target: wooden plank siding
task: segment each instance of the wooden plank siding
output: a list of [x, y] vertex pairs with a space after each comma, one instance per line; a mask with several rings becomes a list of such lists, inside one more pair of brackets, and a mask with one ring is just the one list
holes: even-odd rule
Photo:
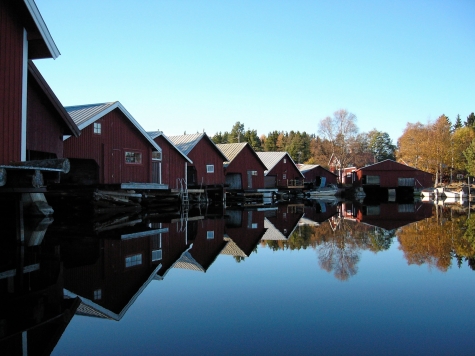
[[321, 166], [317, 165], [308, 169], [307, 170], [304, 164], [300, 169], [305, 178], [305, 183], [312, 183], [317, 186], [319, 185], [322, 177], [326, 177], [326, 184], [337, 184], [338, 176], [326, 169]]
[[429, 187], [433, 185], [433, 175], [429, 173], [391, 160], [387, 160], [359, 169], [354, 172], [354, 179], [353, 186], [361, 186], [365, 185], [365, 178], [368, 176], [375, 176], [379, 177], [379, 186], [383, 188], [395, 188], [399, 187], [398, 178], [414, 178], [415, 180], [416, 187]]
[[289, 185], [289, 181], [294, 180], [298, 180], [303, 181], [303, 177], [301, 173], [293, 162], [287, 153], [284, 158], [277, 163], [272, 169], [268, 171], [267, 176], [276, 176], [276, 187], [286, 187]]
[[[94, 159], [98, 165], [100, 174], [99, 183], [106, 184], [131, 182], [144, 183], [150, 183], [152, 180], [152, 146], [134, 126], [120, 110], [116, 108], [99, 119], [95, 123], [101, 123], [101, 134], [94, 134], [94, 124], [85, 127], [81, 132], [80, 137], [67, 139], [64, 143], [64, 157], [69, 158], [90, 159]], [[125, 162], [125, 151], [140, 152], [142, 155], [142, 164], [130, 164]]]
[[13, 2], [7, 1], [1, 1], [0, 4], [0, 142], [0, 164], [8, 164], [8, 163], [21, 160], [21, 131], [22, 97], [23, 57], [23, 27], [14, 11]]
[[177, 149], [172, 146], [169, 141], [162, 136], [159, 136], [153, 139], [160, 147], [162, 150], [162, 184], [166, 184], [171, 188], [179, 189], [181, 187], [177, 184], [177, 180], [180, 179], [186, 180], [186, 164], [187, 162], [183, 155], [177, 151]]
[[61, 118], [37, 83], [29, 75], [28, 82], [28, 105], [27, 128], [27, 160], [54, 158], [63, 158], [63, 143], [64, 124], [61, 124]]
[[[203, 137], [190, 152], [187, 156], [193, 161], [193, 165], [196, 170], [195, 182], [188, 182], [188, 185], [206, 186], [217, 185], [224, 185], [225, 179], [223, 166], [224, 160], [222, 156], [217, 153], [217, 149], [212, 141]], [[207, 165], [214, 165], [214, 173], [207, 173]]]

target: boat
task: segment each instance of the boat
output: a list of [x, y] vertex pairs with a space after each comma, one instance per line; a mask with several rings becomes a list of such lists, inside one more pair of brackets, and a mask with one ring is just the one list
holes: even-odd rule
[[321, 186], [316, 189], [306, 192], [307, 196], [314, 197], [331, 196], [335, 196], [338, 192], [338, 187], [333, 184], [329, 184], [323, 187]]

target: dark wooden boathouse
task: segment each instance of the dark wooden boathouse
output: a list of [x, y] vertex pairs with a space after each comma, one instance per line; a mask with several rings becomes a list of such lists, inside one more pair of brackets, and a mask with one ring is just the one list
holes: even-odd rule
[[425, 188], [433, 185], [433, 175], [429, 173], [388, 159], [384, 161], [358, 169], [352, 173], [353, 185], [355, 187], [375, 187], [395, 189], [396, 188]]
[[224, 191], [225, 179], [223, 165], [228, 159], [223, 153], [205, 133], [198, 133], [196, 134], [189, 134], [177, 136], [169, 136], [169, 138], [180, 151], [192, 160], [193, 164], [188, 165], [187, 178], [187, 183], [188, 189], [192, 194], [194, 190], [205, 191], [208, 198], [215, 201], [222, 201], [224, 197]]
[[161, 131], [147, 132], [162, 150], [161, 172], [162, 184], [166, 184], [170, 188], [181, 189], [183, 184], [186, 189], [186, 182], [188, 166], [193, 164], [193, 161], [175, 146], [171, 140]]
[[304, 187], [303, 184], [304, 177], [290, 156], [287, 152], [256, 152], [256, 153], [266, 167], [265, 176], [265, 188], [276, 188], [281, 189], [294, 188], [300, 189]]
[[242, 190], [249, 190], [264, 189], [264, 173], [266, 167], [254, 150], [248, 143], [231, 143], [229, 144], [218, 144], [217, 146], [225, 155], [229, 159], [224, 164], [225, 180], [226, 178], [227, 189]]
[[337, 184], [338, 176], [320, 165], [298, 164], [297, 166], [298, 168], [305, 178], [304, 179], [305, 187], [311, 189], [317, 187], [319, 187], [323, 180], [325, 181], [325, 185], [330, 184]]
[[141, 126], [123, 106], [119, 101], [104, 103], [65, 107], [68, 113], [81, 131], [81, 136], [77, 138], [66, 138], [64, 144], [64, 155], [71, 160], [71, 172], [67, 178], [70, 183], [115, 184], [130, 182], [139, 183], [161, 183], [161, 168], [162, 150], [158, 145], [144, 130]]

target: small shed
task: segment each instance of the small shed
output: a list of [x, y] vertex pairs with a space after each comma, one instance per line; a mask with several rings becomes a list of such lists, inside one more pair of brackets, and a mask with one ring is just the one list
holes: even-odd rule
[[357, 187], [366, 186], [372, 186], [384, 188], [397, 188], [401, 187], [412, 188], [423, 188], [433, 186], [433, 175], [429, 173], [388, 159], [384, 161], [358, 169], [353, 172], [353, 186]]
[[223, 165], [228, 159], [214, 143], [205, 133], [198, 133], [196, 134], [188, 134], [177, 136], [169, 136], [170, 141], [185, 155], [194, 163], [189, 165], [188, 164], [187, 181], [188, 187], [198, 187], [219, 186], [224, 187], [225, 181]]
[[264, 173], [266, 167], [249, 143], [244, 143], [218, 144], [217, 147], [225, 154], [229, 161], [224, 162], [224, 168], [226, 183], [228, 185], [228, 189], [243, 190], [247, 190], [264, 189]]
[[265, 176], [265, 188], [280, 188], [299, 187], [303, 187], [303, 183], [304, 177], [290, 156], [287, 152], [256, 152], [256, 153], [266, 167]]
[[170, 188], [175, 187], [176, 189], [180, 189], [182, 184], [186, 185], [187, 172], [188, 166], [193, 164], [192, 160], [176, 147], [172, 141], [161, 131], [147, 132], [160, 147], [162, 151], [161, 172], [162, 184], [167, 184]]
[[[116, 184], [128, 182], [141, 183], [161, 183], [160, 175], [162, 150], [158, 145], [144, 130], [141, 126], [123, 106], [119, 101], [105, 103], [71, 106], [65, 108], [81, 131], [81, 136], [77, 138], [65, 137], [64, 148], [64, 155], [71, 160], [70, 179], [103, 184]], [[85, 162], [93, 162], [92, 166], [84, 163]], [[89, 166], [94, 172], [89, 172]]]
[[305, 186], [309, 188], [319, 187], [323, 182], [323, 185], [330, 184], [337, 184], [338, 176], [331, 172], [320, 165], [298, 164], [297, 166], [298, 168], [305, 178], [304, 179]]

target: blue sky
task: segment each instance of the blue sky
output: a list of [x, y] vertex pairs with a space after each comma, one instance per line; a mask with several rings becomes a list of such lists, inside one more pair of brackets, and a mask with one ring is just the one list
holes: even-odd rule
[[445, 113], [453, 122], [459, 113], [463, 121], [474, 110], [475, 86], [475, 0], [325, 1], [249, 1], [93, 0], [36, 0], [37, 5], [61, 54], [60, 58], [39, 60], [35, 63], [64, 106], [119, 100], [146, 130], [162, 130], [167, 136], [205, 131], [211, 136], [220, 131], [230, 131], [235, 122], [240, 121], [245, 127], [266, 135], [271, 131], [304, 131], [317, 134], [319, 121], [342, 108], [356, 115], [360, 133], [374, 128], [389, 133], [395, 142], [409, 122], [427, 123]]

